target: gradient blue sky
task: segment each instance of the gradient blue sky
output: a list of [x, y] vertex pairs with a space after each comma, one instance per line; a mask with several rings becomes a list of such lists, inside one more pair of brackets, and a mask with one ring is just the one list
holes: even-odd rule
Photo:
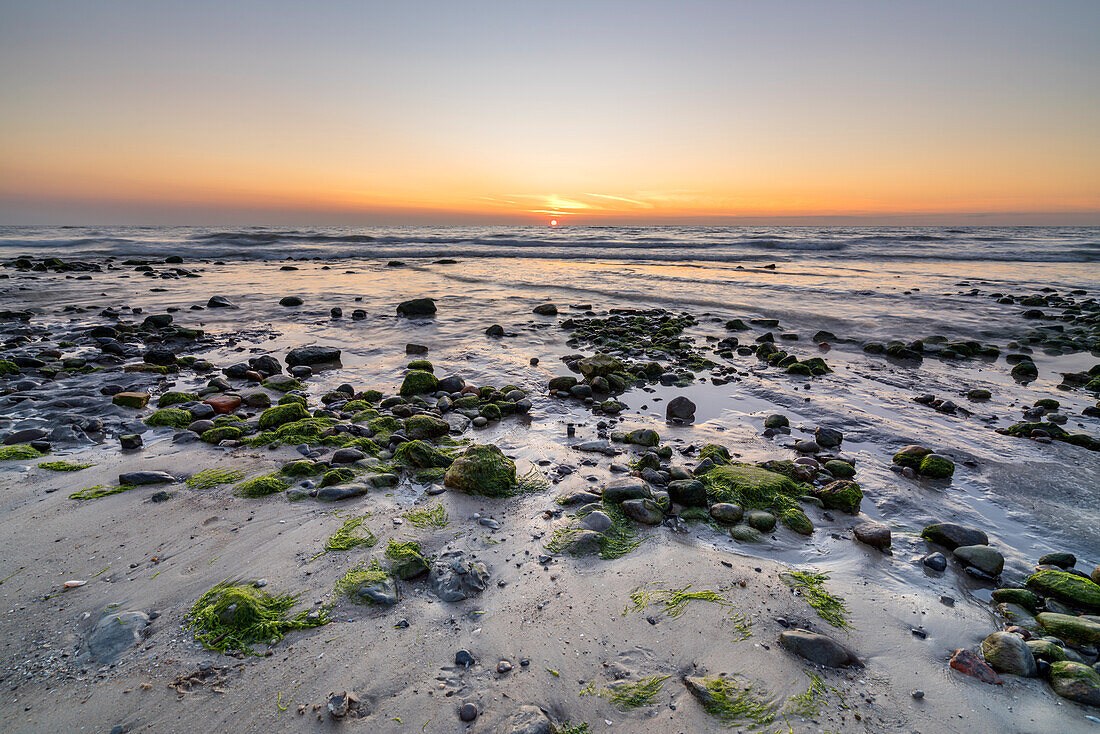
[[1100, 223], [1100, 2], [887, 2], [396, 2], [124, 2], [113, 0], [1, 1], [0, 12], [0, 223], [291, 223], [540, 222], [552, 217], [571, 222], [866, 221], [981, 223]]

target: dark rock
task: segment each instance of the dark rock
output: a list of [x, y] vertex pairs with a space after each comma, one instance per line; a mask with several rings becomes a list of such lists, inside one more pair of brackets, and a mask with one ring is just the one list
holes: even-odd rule
[[463, 551], [453, 551], [442, 555], [433, 562], [429, 578], [432, 590], [444, 601], [451, 602], [460, 601], [478, 595], [486, 589], [489, 581], [489, 573], [485, 564], [475, 560], [469, 560]]
[[783, 631], [779, 637], [779, 644], [789, 651], [798, 655], [811, 662], [828, 667], [837, 668], [851, 665], [856, 666], [862, 665], [857, 656], [850, 648], [824, 635], [801, 629]]
[[675, 419], [686, 422], [693, 420], [696, 410], [696, 404], [689, 399], [683, 396], [678, 396], [670, 401], [666, 407], [666, 418], [671, 421]]
[[286, 307], [295, 307], [303, 305], [303, 299], [297, 296], [289, 296], [282, 298], [279, 302], [280, 305]]
[[232, 303], [229, 299], [223, 296], [212, 296], [207, 303], [207, 308], [236, 308], [236, 305]]
[[157, 484], [172, 483], [176, 481], [174, 477], [166, 472], [162, 471], [137, 471], [120, 474], [118, 480], [120, 485], [129, 485], [136, 486]]
[[285, 360], [287, 364], [292, 367], [303, 365], [307, 366], [317, 364], [322, 364], [340, 361], [341, 350], [335, 347], [319, 346], [315, 345], [296, 348], [290, 351]]
[[854, 536], [857, 540], [880, 550], [884, 550], [890, 547], [891, 543], [891, 532], [888, 526], [881, 523], [869, 521], [857, 524], [853, 529]]
[[988, 538], [985, 533], [977, 529], [966, 527], [952, 523], [935, 523], [924, 528], [922, 532], [923, 538], [952, 550], [960, 546], [979, 545], [988, 545]]
[[103, 615], [92, 630], [88, 638], [88, 648], [91, 658], [99, 664], [107, 664], [113, 662], [128, 649], [142, 642], [144, 633], [150, 622], [148, 615], [140, 611], [130, 611], [120, 612], [112, 611]]
[[407, 316], [426, 316], [433, 315], [437, 312], [437, 308], [434, 299], [428, 298], [419, 298], [402, 302], [397, 307], [397, 314]]

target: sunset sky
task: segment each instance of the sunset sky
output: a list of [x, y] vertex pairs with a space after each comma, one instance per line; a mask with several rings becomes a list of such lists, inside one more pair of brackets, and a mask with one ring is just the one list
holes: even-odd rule
[[583, 2], [371, 2], [0, 0], [0, 223], [358, 224], [385, 223], [624, 223], [697, 222], [1100, 223], [1100, 1], [873, 2], [665, 2], [594, 0]]

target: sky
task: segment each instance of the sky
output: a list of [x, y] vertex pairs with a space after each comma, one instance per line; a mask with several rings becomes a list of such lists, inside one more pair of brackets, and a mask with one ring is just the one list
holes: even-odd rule
[[1100, 1], [1086, 0], [1039, 2], [940, 0], [652, 2], [641, 0], [427, 2], [199, 0], [0, 0], [0, 224], [280, 224], [645, 223], [1100, 224]]

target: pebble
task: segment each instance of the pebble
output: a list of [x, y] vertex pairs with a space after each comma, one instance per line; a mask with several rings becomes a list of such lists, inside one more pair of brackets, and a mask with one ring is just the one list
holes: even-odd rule
[[467, 702], [462, 705], [459, 714], [460, 719], [464, 722], [473, 722], [477, 717], [479, 712], [476, 705], [470, 702]]

